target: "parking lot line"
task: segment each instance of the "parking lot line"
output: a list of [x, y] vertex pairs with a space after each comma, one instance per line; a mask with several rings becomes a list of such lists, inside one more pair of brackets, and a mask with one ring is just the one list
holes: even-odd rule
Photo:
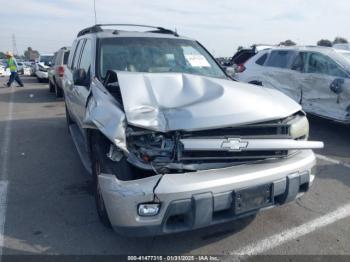
[[3, 252], [4, 240], [4, 229], [6, 217], [7, 203], [8, 181], [8, 163], [10, 147], [11, 136], [11, 132], [13, 116], [13, 106], [14, 92], [11, 90], [10, 98], [8, 102], [8, 111], [7, 116], [4, 120], [5, 124], [4, 132], [2, 140], [1, 155], [2, 160], [1, 163], [0, 186], [0, 262], [1, 260], [1, 256]]
[[343, 162], [332, 158], [327, 157], [327, 156], [316, 154], [316, 156], [318, 159], [326, 161], [332, 163], [339, 165], [341, 165], [345, 167], [350, 168], [350, 164], [346, 163]]
[[301, 225], [281, 232], [251, 244], [234, 251], [230, 252], [231, 255], [238, 255], [249, 256], [256, 255], [260, 254], [277, 247], [287, 242], [298, 238], [308, 234], [350, 216], [350, 203], [331, 212], [313, 220]]

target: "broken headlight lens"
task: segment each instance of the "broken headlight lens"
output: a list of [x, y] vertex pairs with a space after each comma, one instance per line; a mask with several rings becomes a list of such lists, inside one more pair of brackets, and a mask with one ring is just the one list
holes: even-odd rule
[[290, 128], [290, 134], [293, 139], [302, 139], [307, 140], [309, 135], [309, 124], [308, 120], [305, 115], [296, 115], [290, 122], [289, 120]]

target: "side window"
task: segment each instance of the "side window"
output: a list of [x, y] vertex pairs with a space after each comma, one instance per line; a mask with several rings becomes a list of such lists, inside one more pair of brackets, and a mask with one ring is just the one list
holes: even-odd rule
[[54, 64], [56, 65], [60, 65], [61, 52], [59, 51], [56, 55], [55, 59], [54, 60]]
[[66, 65], [68, 64], [68, 60], [70, 52], [71, 51], [66, 51], [65, 53], [64, 51], [63, 64]]
[[87, 74], [89, 75], [90, 71], [91, 63], [91, 55], [92, 57], [91, 50], [91, 40], [87, 39], [89, 40], [86, 40], [82, 53], [80, 61], [79, 69], [84, 69]]
[[345, 72], [340, 68], [340, 66], [328, 57], [324, 55], [317, 53], [310, 53], [308, 61], [308, 64], [306, 72], [309, 73], [323, 74], [331, 76], [338, 77], [346, 78], [347, 76]]
[[291, 67], [291, 69], [297, 71], [302, 72], [304, 71], [305, 59], [306, 56], [305, 55], [303, 52], [299, 52], [296, 56]]
[[82, 47], [84, 40], [85, 39], [81, 39], [78, 43], [74, 53], [73, 61], [72, 62], [72, 69], [77, 69], [78, 67], [78, 63]]
[[346, 78], [348, 77], [346, 73], [342, 70], [338, 64], [333, 61], [334, 60], [329, 59], [328, 68], [328, 73], [329, 75], [337, 77]]
[[265, 62], [268, 56], [268, 54], [265, 54], [262, 56], [258, 59], [257, 59], [255, 63], [262, 66]]
[[74, 50], [76, 49], [77, 44], [76, 40], [75, 40], [72, 45], [70, 54], [69, 55], [67, 65], [68, 68], [72, 68], [72, 63], [74, 54]]
[[275, 51], [271, 51], [270, 57], [269, 58], [266, 64], [266, 66], [281, 68], [289, 68], [290, 65], [295, 55], [295, 53], [294, 51], [282, 50], [277, 50]]
[[327, 74], [327, 58], [324, 56], [320, 54], [316, 53], [310, 53], [306, 70], [306, 73], [326, 74]]

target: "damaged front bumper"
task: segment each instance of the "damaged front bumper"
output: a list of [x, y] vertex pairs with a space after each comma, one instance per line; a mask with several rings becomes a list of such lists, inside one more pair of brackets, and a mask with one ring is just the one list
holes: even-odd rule
[[[310, 150], [304, 150], [286, 159], [266, 161], [260, 163], [245, 165], [240, 165], [226, 168], [177, 174], [158, 175], [134, 181], [119, 181], [114, 174], [100, 174], [99, 181], [106, 208], [113, 228], [121, 234], [133, 236], [146, 236], [172, 233], [195, 229], [232, 220], [255, 213], [264, 208], [283, 204], [294, 199], [309, 188], [314, 178], [312, 171], [316, 161], [314, 153]], [[251, 189], [254, 193], [254, 188], [265, 184], [271, 191], [270, 195], [271, 201], [265, 206], [240, 212], [238, 210], [236, 192], [242, 189]], [[143, 203], [156, 203], [160, 203], [160, 209], [157, 215], [144, 217], [138, 215], [138, 206]]]

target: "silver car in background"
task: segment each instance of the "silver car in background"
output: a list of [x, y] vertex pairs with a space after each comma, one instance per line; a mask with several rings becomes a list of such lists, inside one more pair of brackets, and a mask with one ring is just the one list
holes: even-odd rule
[[73, 44], [64, 78], [64, 89], [67, 121], [71, 135], [84, 165], [92, 175], [97, 211], [103, 224], [111, 226], [119, 233], [135, 236], [145, 236], [172, 233], [200, 228], [252, 215], [261, 210], [286, 203], [297, 198], [309, 189], [314, 179], [316, 157], [311, 149], [322, 148], [323, 142], [308, 141], [309, 123], [300, 105], [278, 91], [233, 81], [229, 78], [203, 46], [194, 40], [180, 36], [176, 32], [159, 27], [144, 27], [150, 31], [141, 32], [118, 29], [124, 25], [114, 25], [117, 29], [104, 29], [104, 25], [95, 25], [80, 32]]
[[53, 58], [52, 61], [50, 69], [48, 71], [49, 86], [49, 90], [50, 92], [54, 92], [57, 98], [62, 97], [63, 95], [63, 81], [64, 71], [65, 71], [68, 60], [70, 49], [69, 47], [62, 47], [56, 52], [55, 53]]
[[335, 49], [326, 47], [308, 47], [283, 47], [273, 48], [260, 52], [249, 60], [241, 71], [234, 76], [236, 80], [279, 90], [293, 99], [300, 104], [306, 112], [350, 125], [350, 56], [348, 51]]

